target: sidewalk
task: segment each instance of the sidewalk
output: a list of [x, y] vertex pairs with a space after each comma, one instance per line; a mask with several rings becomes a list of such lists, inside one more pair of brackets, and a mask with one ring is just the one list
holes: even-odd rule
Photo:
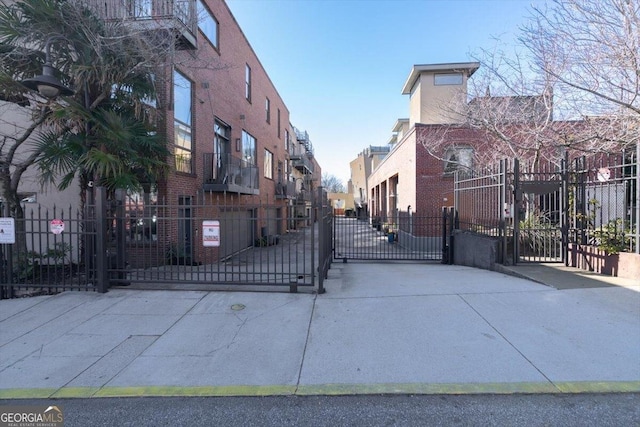
[[0, 398], [67, 397], [249, 395], [400, 393], [547, 393], [640, 391], [640, 285], [560, 289], [505, 274], [458, 266], [404, 263], [334, 263], [325, 284], [327, 294], [235, 292], [112, 290], [106, 294], [68, 292], [59, 295], [0, 301]]

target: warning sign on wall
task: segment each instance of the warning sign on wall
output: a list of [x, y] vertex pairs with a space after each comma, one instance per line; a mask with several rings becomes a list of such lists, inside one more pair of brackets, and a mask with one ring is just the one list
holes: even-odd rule
[[202, 231], [203, 241], [203, 246], [208, 247], [216, 247], [220, 246], [220, 225], [219, 221], [215, 220], [205, 220], [202, 227], [203, 233]]

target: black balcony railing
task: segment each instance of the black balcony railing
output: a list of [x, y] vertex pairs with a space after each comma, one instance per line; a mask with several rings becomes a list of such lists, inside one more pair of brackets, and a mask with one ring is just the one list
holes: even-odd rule
[[152, 30], [177, 30], [181, 44], [185, 44], [192, 49], [196, 47], [197, 22], [196, 5], [195, 0], [88, 0], [87, 3], [106, 21], [122, 21], [139, 24], [141, 28]]
[[294, 182], [287, 181], [285, 182], [278, 182], [276, 185], [276, 199], [293, 199], [297, 197], [296, 190], [296, 186]]
[[212, 153], [206, 153], [203, 155], [204, 163], [204, 176], [203, 189], [206, 191], [220, 191], [237, 192], [243, 194], [259, 194], [259, 190], [258, 167], [230, 154], [219, 156]]
[[314, 168], [313, 163], [310, 158], [307, 154], [303, 154], [299, 155], [289, 155], [293, 166], [294, 167], [304, 173], [314, 173]]

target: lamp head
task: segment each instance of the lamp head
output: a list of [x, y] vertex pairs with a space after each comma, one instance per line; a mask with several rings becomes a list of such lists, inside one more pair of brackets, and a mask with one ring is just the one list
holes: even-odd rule
[[23, 80], [20, 84], [30, 89], [38, 91], [43, 96], [50, 99], [60, 95], [65, 96], [73, 95], [74, 91], [62, 84], [54, 75], [54, 68], [48, 63], [43, 64], [43, 70], [42, 75], [32, 78]]

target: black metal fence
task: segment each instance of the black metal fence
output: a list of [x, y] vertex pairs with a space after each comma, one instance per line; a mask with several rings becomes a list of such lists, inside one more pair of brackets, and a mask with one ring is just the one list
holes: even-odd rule
[[573, 244], [601, 248], [609, 253], [624, 252], [640, 253], [640, 236], [638, 224], [640, 216], [640, 196], [638, 166], [638, 150], [609, 154], [600, 154], [570, 158], [566, 156], [558, 161], [532, 165], [522, 164], [516, 159], [512, 161], [504, 160], [494, 167], [471, 173], [457, 173], [455, 181], [455, 205], [459, 218], [459, 228], [498, 238], [502, 243], [501, 261], [505, 263], [532, 262], [569, 262], [569, 251]]
[[10, 217], [7, 213], [0, 221], [3, 224], [0, 231], [4, 238], [0, 247], [0, 298], [10, 298], [40, 294], [56, 293], [67, 290], [104, 291], [107, 285], [103, 277], [98, 275], [95, 248], [86, 246], [98, 242], [95, 223], [87, 221], [80, 211], [71, 207], [64, 209], [54, 207], [51, 211], [46, 211], [39, 207], [23, 205], [24, 217]]
[[[302, 286], [324, 293], [323, 281], [327, 276], [331, 261], [332, 216], [325, 192], [320, 188], [313, 192], [312, 202], [292, 205], [286, 202], [250, 204], [222, 193], [202, 193], [196, 197], [181, 197], [174, 203], [154, 199], [151, 195], [132, 197], [121, 194], [107, 202], [104, 189], [96, 189], [95, 204], [88, 205], [84, 214], [74, 210], [46, 212], [40, 209], [30, 210], [24, 219], [0, 218], [17, 225], [5, 227], [7, 232], [15, 230], [16, 243], [8, 242], [0, 245], [1, 254], [0, 273], [2, 297], [7, 298], [29, 294], [67, 290], [92, 290], [104, 292], [111, 286], [137, 285], [146, 288], [184, 288], [197, 283], [211, 289], [230, 289], [241, 286], [285, 288], [294, 293]], [[0, 240], [4, 231], [0, 227]]]
[[333, 253], [334, 259], [349, 260], [397, 260], [438, 261], [442, 260], [443, 244], [443, 217], [425, 217], [416, 215], [409, 212], [398, 212], [393, 222], [382, 222], [379, 218], [359, 217], [334, 217]]

